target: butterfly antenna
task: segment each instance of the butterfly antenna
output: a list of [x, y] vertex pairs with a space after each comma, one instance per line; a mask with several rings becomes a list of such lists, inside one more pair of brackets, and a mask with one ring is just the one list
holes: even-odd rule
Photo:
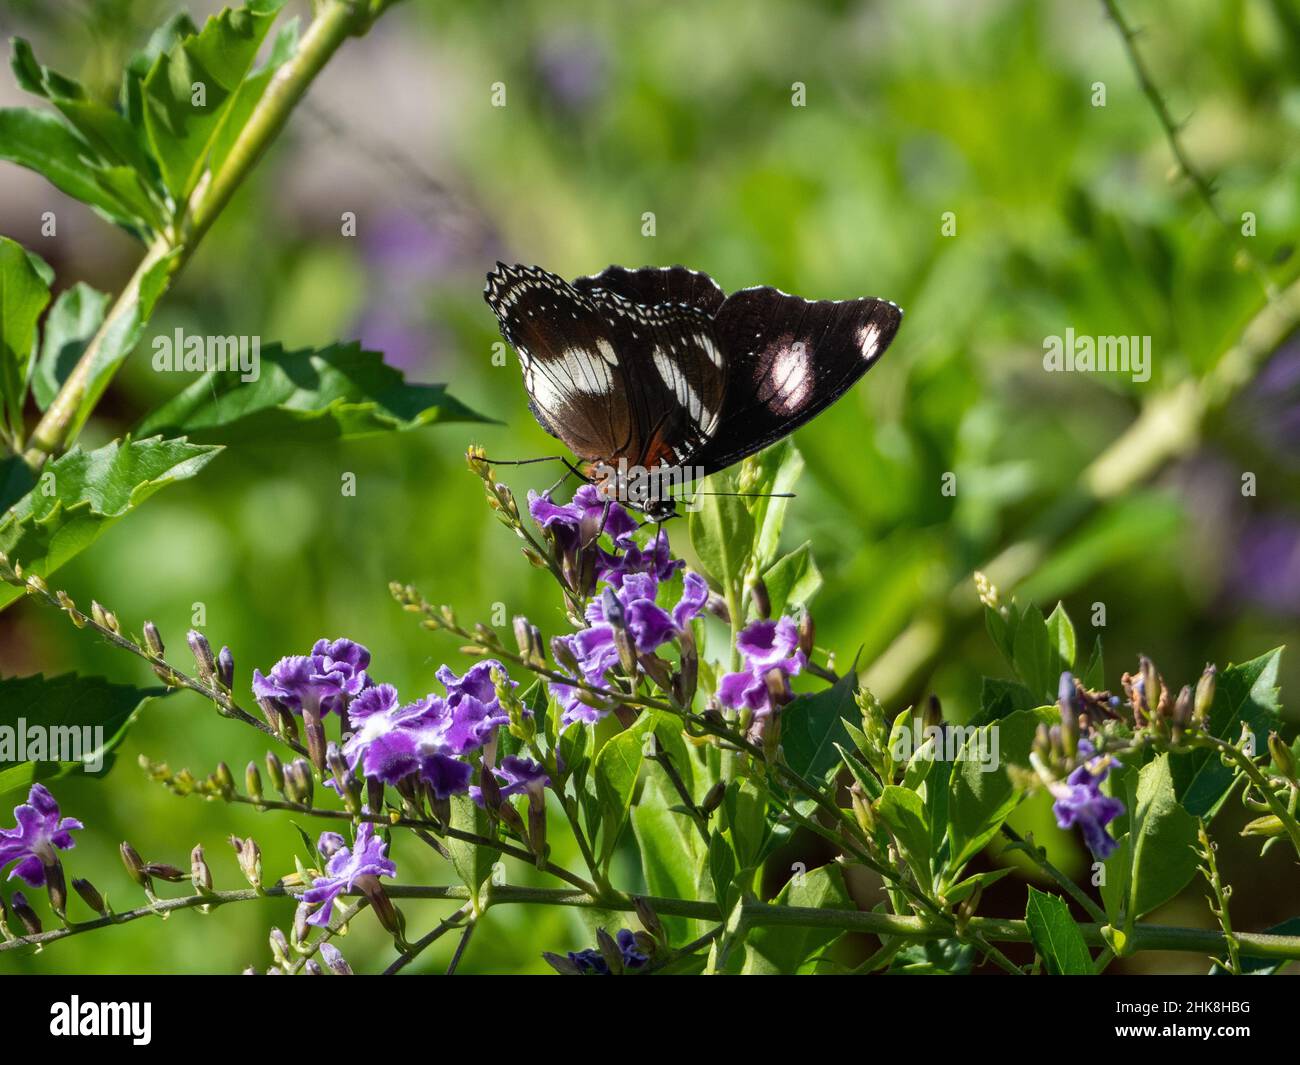
[[717, 491], [697, 491], [692, 495], [713, 496], [721, 496], [745, 498], [796, 498], [796, 494], [791, 492], [781, 493], [752, 493]]

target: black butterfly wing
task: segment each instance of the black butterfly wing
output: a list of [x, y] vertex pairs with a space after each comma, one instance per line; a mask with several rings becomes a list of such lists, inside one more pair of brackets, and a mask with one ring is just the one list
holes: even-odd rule
[[647, 308], [667, 304], [681, 304], [697, 308], [711, 316], [721, 307], [725, 299], [724, 292], [709, 275], [679, 265], [668, 267], [644, 267], [633, 270], [614, 265], [596, 275], [576, 278], [573, 285], [576, 290], [588, 293], [595, 289], [610, 292], [630, 302]]
[[518, 352], [531, 409], [544, 430], [563, 442], [575, 455], [592, 460], [606, 458], [638, 445], [638, 423], [632, 406], [635, 387], [618, 355], [623, 341], [589, 296], [578, 292], [562, 278], [536, 267], [498, 265], [488, 276], [484, 297], [499, 320], [502, 335]]
[[755, 287], [731, 294], [714, 317], [714, 334], [722, 350], [726, 368], [726, 385], [722, 413], [706, 443], [683, 463], [702, 466], [707, 473], [721, 470], [796, 430], [835, 401], [871, 367], [893, 339], [903, 316], [896, 304], [880, 299], [810, 302], [769, 287]]
[[583, 459], [616, 462], [621, 458], [643, 467], [678, 462], [678, 456], [697, 449], [720, 417], [724, 386], [723, 365], [708, 313], [686, 304], [674, 303], [647, 307], [593, 285], [583, 291], [541, 268], [501, 265], [489, 275], [484, 297], [499, 319], [503, 336], [518, 351], [532, 411], [543, 428]]

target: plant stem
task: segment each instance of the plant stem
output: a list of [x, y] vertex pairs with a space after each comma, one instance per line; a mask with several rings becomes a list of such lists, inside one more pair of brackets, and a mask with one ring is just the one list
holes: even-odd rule
[[[154, 242], [34, 430], [24, 457], [30, 466], [39, 467], [47, 458], [66, 447], [77, 431], [78, 413], [90, 387], [98, 353], [113, 327], [136, 306], [141, 281], [152, 266], [171, 252], [177, 252], [164, 283], [165, 292], [242, 182], [283, 127], [293, 109], [325, 65], [348, 37], [369, 27], [371, 15], [363, 4], [341, 0], [324, 0], [293, 56], [275, 73], [218, 171], [204, 176], [175, 241], [162, 234]], [[390, 6], [391, 0], [386, 0], [375, 16]]]
[[1093, 900], [1075, 883], [1047, 859], [1045, 851], [1023, 837], [1010, 826], [1004, 823], [1000, 830], [1008, 838], [1045, 873], [1049, 876], [1076, 901], [1098, 922], [1106, 923], [1108, 919], [1103, 909]]

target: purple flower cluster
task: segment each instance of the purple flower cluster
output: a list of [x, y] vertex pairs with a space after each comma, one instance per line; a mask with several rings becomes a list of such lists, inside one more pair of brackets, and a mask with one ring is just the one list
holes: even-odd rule
[[257, 669], [253, 675], [253, 693], [259, 699], [272, 699], [295, 714], [318, 710], [322, 717], [331, 712], [345, 715], [350, 702], [373, 684], [366, 671], [370, 661], [370, 653], [364, 646], [347, 639], [319, 639], [309, 655], [284, 657], [278, 661], [266, 677]]
[[76, 845], [70, 831], [84, 829], [83, 823], [74, 818], [61, 816], [58, 804], [48, 789], [38, 783], [31, 786], [27, 802], [14, 808], [16, 827], [12, 829], [0, 829], [0, 870], [12, 863], [16, 863], [7, 878], [19, 877], [32, 887], [43, 887], [46, 883], [46, 870], [58, 864], [56, 850], [67, 850]]
[[[416, 773], [429, 787], [435, 798], [442, 799], [468, 790], [473, 769], [466, 756], [491, 744], [498, 728], [509, 721], [497, 695], [494, 673], [505, 676], [505, 669], [498, 661], [489, 659], [476, 663], [461, 677], [444, 665], [436, 674], [448, 694], [444, 697], [432, 693], [403, 706], [393, 685], [381, 684], [366, 688], [349, 706], [348, 717], [354, 731], [341, 750], [351, 773], [393, 785]], [[517, 682], [506, 680], [511, 689]]]
[[[576, 679], [598, 688], [607, 688], [609, 672], [620, 664], [619, 631], [626, 630], [632, 652], [648, 656], [678, 636], [702, 610], [709, 595], [705, 578], [694, 572], [684, 573], [682, 594], [670, 608], [659, 604], [660, 590], [685, 563], [672, 559], [668, 539], [662, 528], [643, 548], [632, 539], [639, 524], [623, 506], [604, 500], [595, 485], [583, 485], [569, 504], [557, 505], [546, 496], [529, 493], [529, 512], [538, 525], [549, 532], [562, 553], [593, 547], [597, 594], [588, 602], [585, 612], [588, 627], [570, 636], [558, 638], [557, 642], [577, 666]], [[562, 728], [577, 722], [595, 723], [609, 711], [581, 701], [578, 686], [552, 681], [549, 687], [562, 709]], [[616, 551], [608, 552], [596, 543], [602, 533], [610, 535]]]
[[340, 895], [358, 888], [364, 878], [395, 877], [397, 867], [386, 855], [386, 844], [374, 836], [374, 824], [364, 821], [359, 828], [353, 846], [348, 848], [338, 833], [323, 833], [318, 844], [319, 851], [327, 857], [326, 875], [315, 879], [312, 887], [302, 894], [304, 904], [319, 906], [307, 919], [307, 923], [323, 927], [328, 926], [335, 899]]
[[1120, 766], [1119, 761], [1107, 755], [1095, 756], [1095, 750], [1087, 740], [1079, 740], [1079, 752], [1086, 761], [1071, 772], [1066, 780], [1049, 786], [1054, 798], [1053, 810], [1059, 827], [1067, 829], [1077, 826], [1082, 831], [1085, 843], [1096, 859], [1105, 861], [1119, 845], [1104, 827], [1123, 813], [1126, 808], [1120, 800], [1102, 793], [1100, 788], [1111, 770]]
[[775, 670], [779, 671], [779, 678], [789, 696], [789, 678], [801, 672], [807, 660], [799, 645], [799, 632], [794, 622], [788, 616], [775, 620], [757, 620], [745, 628], [737, 637], [737, 648], [741, 654], [743, 667], [741, 671], [725, 674], [721, 679], [717, 695], [722, 704], [733, 709], [748, 709], [757, 717], [767, 716], [773, 709], [772, 691], [768, 687], [768, 676]]

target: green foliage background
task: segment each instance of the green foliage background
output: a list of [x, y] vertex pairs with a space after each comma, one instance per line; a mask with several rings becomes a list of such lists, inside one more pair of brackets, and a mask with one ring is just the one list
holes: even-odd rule
[[[374, 651], [374, 674], [413, 695], [431, 689], [437, 664], [465, 665], [449, 639], [419, 632], [387, 596], [388, 579], [410, 581], [463, 616], [488, 618], [497, 602], [556, 633], [565, 626], [556, 594], [493, 521], [461, 456], [472, 439], [503, 458], [549, 454], [555, 446], [529, 418], [516, 364], [492, 366], [496, 324], [480, 297], [484, 272], [498, 258], [538, 263], [569, 276], [614, 264], [685, 264], [710, 272], [727, 290], [766, 283], [810, 297], [889, 296], [908, 311], [895, 346], [859, 387], [797, 437], [808, 467], [788, 517], [787, 544], [811, 540], [827, 583], [815, 606], [819, 643], [869, 664], [958, 578], [1019, 537], [1155, 392], [1212, 364], [1261, 305], [1260, 289], [1186, 182], [1170, 180], [1171, 155], [1100, 5], [1079, 0], [891, 3], [564, 4], [456, 5], [410, 0], [341, 53], [158, 310], [142, 344], [84, 433], [86, 447], [107, 442], [186, 382], [149, 371], [148, 338], [163, 332], [255, 334], [290, 349], [402, 336], [411, 379], [451, 382], [458, 398], [504, 425], [438, 427], [359, 441], [231, 450], [112, 529], [50, 583], [113, 607], [133, 629], [152, 617], [175, 649], [200, 602], [211, 641], [233, 647], [239, 681], [321, 636], [352, 635]], [[1255, 519], [1299, 521], [1300, 465], [1271, 432], [1269, 407], [1247, 393], [1210, 427], [1197, 450], [1142, 490], [1078, 525], [1017, 595], [1049, 604], [1063, 598], [1087, 642], [1093, 603], [1105, 603], [1109, 683], [1144, 650], [1175, 685], [1194, 680], [1205, 660], [1241, 661], [1294, 637], [1299, 604], [1270, 603], [1263, 577], [1239, 578], [1242, 530]], [[1286, 279], [1300, 216], [1300, 16], [1291, 0], [1143, 0], [1125, 6], [1193, 156], [1217, 181], [1225, 214], [1257, 213], [1256, 255]], [[68, 779], [55, 789], [66, 811], [88, 822], [66, 864], [124, 905], [134, 899], [115, 851], [125, 837], [148, 859], [178, 863], [201, 840], [221, 887], [239, 879], [224, 834], [256, 834], [270, 869], [289, 868], [296, 835], [286, 820], [169, 796], [134, 769], [139, 753], [207, 772], [219, 756], [237, 768], [264, 751], [253, 732], [222, 721], [194, 695], [152, 701], [123, 746], [110, 780]], [[229, 971], [265, 963], [268, 926], [291, 920], [288, 902], [180, 915], [57, 943], [38, 956], [5, 955], [3, 971]], [[27, 172], [1, 165], [0, 230], [49, 260], [64, 287], [80, 280], [115, 291], [135, 264], [131, 241]], [[0, 26], [33, 39], [42, 60], [101, 89], [169, 8], [147, 0], [100, 0], [73, 8], [7, 1]], [[0, 615], [0, 672], [75, 671], [149, 686], [147, 669], [24, 601]], [[465, 969], [541, 971], [540, 953], [591, 942], [577, 914], [503, 906], [476, 935]], [[1152, 336], [1153, 379], [1042, 373], [1043, 336], [1076, 332]], [[992, 644], [978, 626], [956, 634], [910, 699], [937, 692], [953, 720], [974, 712], [982, 673], [1005, 675]], [[1249, 875], [1233, 906], [1243, 929], [1283, 920], [1298, 882], [1281, 847], [1260, 865], [1226, 847], [1224, 878]], [[341, 943], [356, 968], [373, 968], [391, 955], [386, 938], [367, 925]], [[411, 846], [397, 855], [404, 878], [443, 882], [450, 872]], [[1198, 886], [1176, 903], [1178, 923], [1210, 923]], [[1065, 834], [1052, 837], [1056, 860], [1078, 873], [1084, 858]], [[534, 467], [510, 478], [517, 491], [546, 485], [549, 471]], [[1300, 655], [1282, 658], [1283, 695], [1300, 685]], [[439, 907], [407, 905], [414, 926], [431, 926]], [[39, 236], [43, 210], [58, 212], [58, 237]], [[1257, 474], [1258, 496], [1240, 497], [1241, 472]], [[358, 237], [339, 235], [344, 211], [357, 213]], [[507, 107], [489, 106], [492, 83], [506, 84]], [[422, 970], [444, 964], [450, 945], [421, 959]], [[791, 106], [792, 82], [806, 84], [807, 107]], [[339, 494], [343, 473], [356, 473], [356, 498]], [[939, 235], [946, 211], [956, 212], [957, 236]], [[18, 103], [18, 90], [4, 77], [0, 104]], [[939, 492], [948, 471], [958, 475], [955, 498]], [[1106, 84], [1106, 106], [1092, 107], [1093, 83]], [[656, 236], [642, 236], [644, 211], [656, 214]], [[1022, 816], [1042, 833], [1042, 807]]]

